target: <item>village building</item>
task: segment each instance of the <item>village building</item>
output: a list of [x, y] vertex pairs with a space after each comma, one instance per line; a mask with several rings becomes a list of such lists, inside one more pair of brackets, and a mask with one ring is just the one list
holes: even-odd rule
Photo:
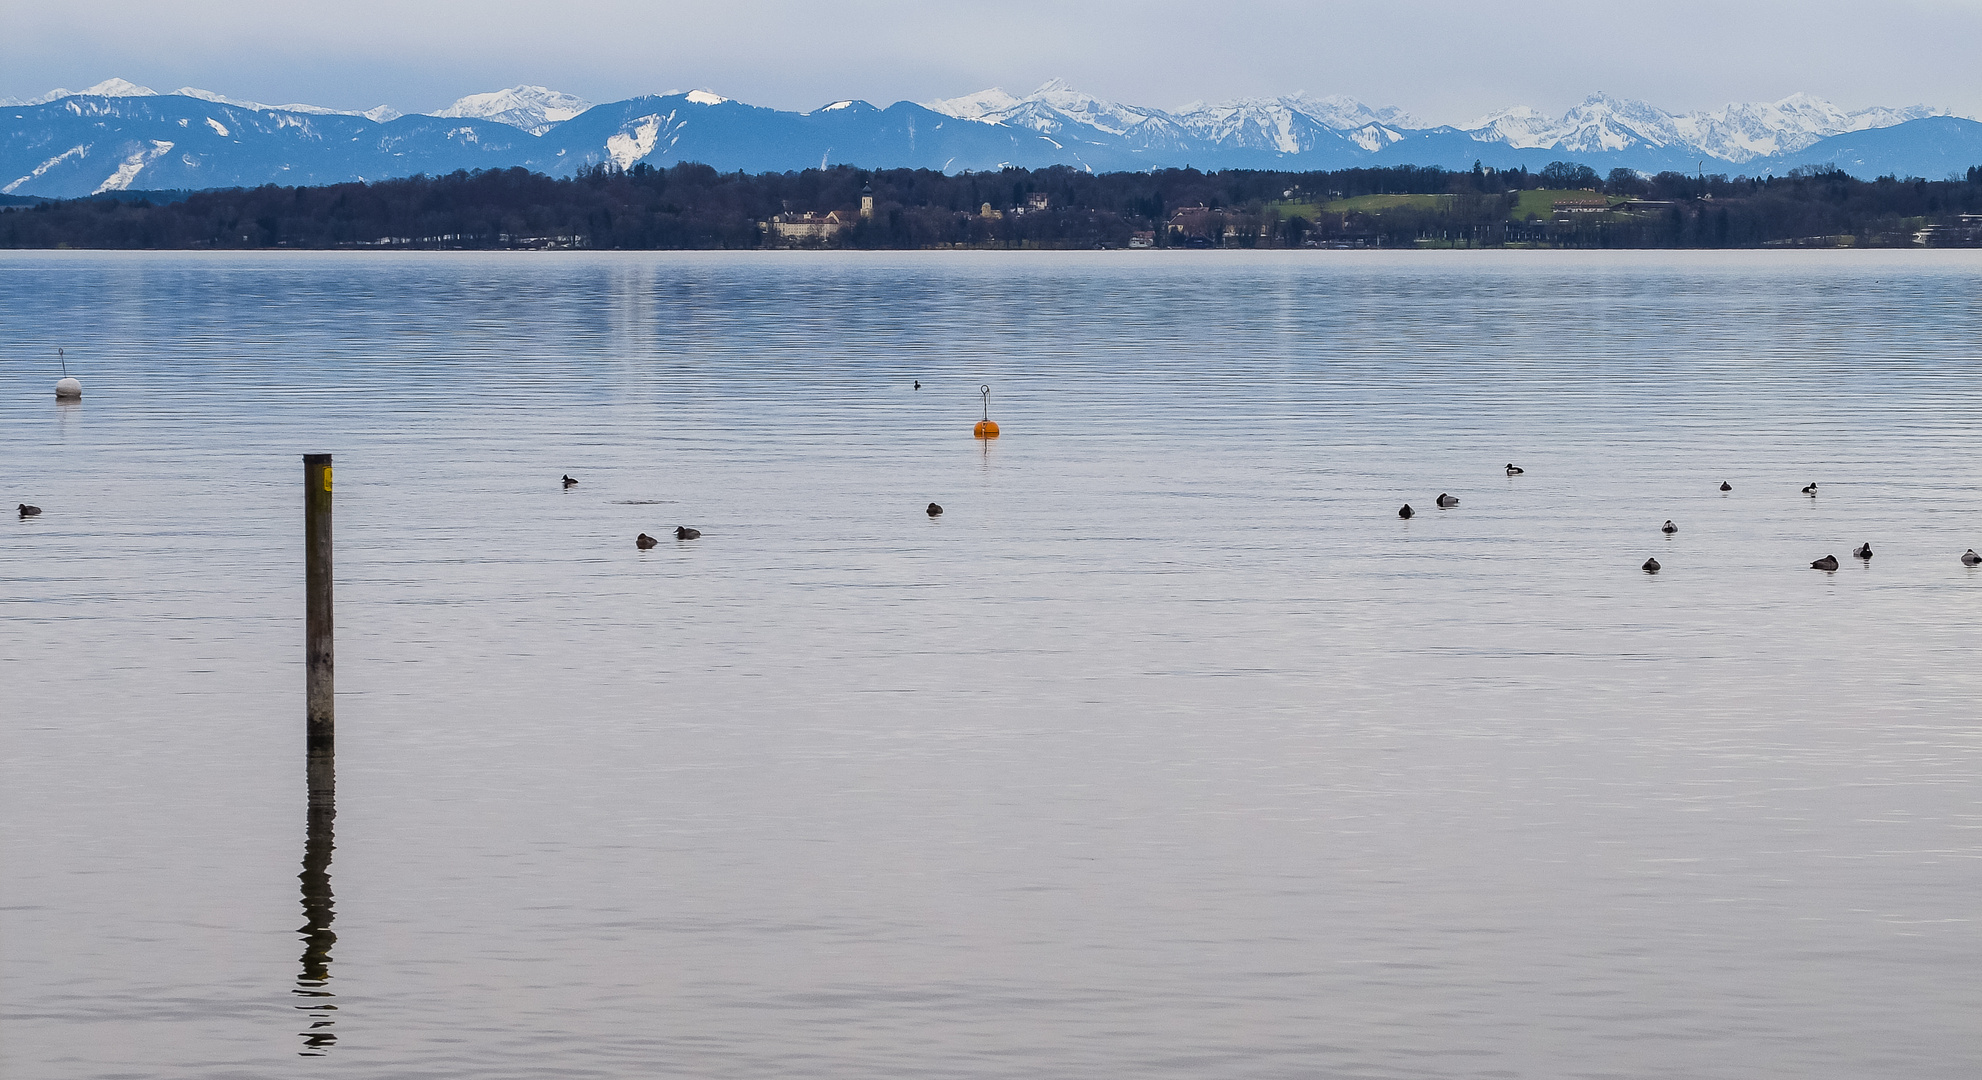
[[[835, 210], [823, 214], [812, 212], [779, 214], [763, 224], [766, 230], [781, 239], [789, 241], [822, 241], [834, 236], [843, 229], [851, 227], [859, 218], [853, 211]], [[871, 217], [871, 197], [866, 208]]]
[[1602, 195], [1592, 193], [1586, 196], [1575, 196], [1554, 200], [1551, 205], [1553, 213], [1557, 216], [1571, 214], [1596, 213], [1607, 212], [1610, 208], [1610, 201]]
[[1917, 245], [1932, 247], [1982, 247], [1982, 214], [1961, 214], [1954, 222], [1927, 225], [1913, 234], [1912, 241]]

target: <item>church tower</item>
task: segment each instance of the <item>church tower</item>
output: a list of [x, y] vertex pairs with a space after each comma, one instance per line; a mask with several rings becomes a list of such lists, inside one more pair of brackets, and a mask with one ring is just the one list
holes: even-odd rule
[[864, 185], [860, 200], [860, 207], [859, 214], [861, 219], [870, 222], [874, 220], [874, 200], [871, 185]]

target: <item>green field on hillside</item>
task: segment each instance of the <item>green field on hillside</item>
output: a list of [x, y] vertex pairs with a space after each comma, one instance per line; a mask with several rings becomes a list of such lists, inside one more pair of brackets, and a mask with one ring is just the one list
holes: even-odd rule
[[1332, 201], [1321, 208], [1333, 213], [1380, 213], [1385, 210], [1406, 207], [1428, 210], [1434, 210], [1448, 205], [1456, 197], [1449, 194], [1373, 194]]
[[[1450, 207], [1456, 196], [1449, 194], [1375, 194], [1331, 201], [1319, 206], [1286, 202], [1272, 204], [1284, 218], [1299, 215], [1314, 220], [1316, 213], [1355, 213], [1380, 214], [1387, 210], [1405, 208], [1432, 210]], [[1546, 219], [1552, 216], [1555, 201], [1563, 200], [1604, 199], [1613, 205], [1625, 200], [1620, 196], [1605, 196], [1595, 192], [1583, 190], [1536, 189], [1519, 192], [1510, 213], [1510, 220], [1521, 221], [1534, 217]]]

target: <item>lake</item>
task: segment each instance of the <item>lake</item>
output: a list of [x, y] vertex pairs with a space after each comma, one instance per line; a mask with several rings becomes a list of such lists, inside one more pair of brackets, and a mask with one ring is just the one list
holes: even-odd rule
[[[0, 529], [0, 1076], [43, 1079], [274, 1077], [1967, 1078], [1982, 1072], [1982, 571], [1959, 562], [1982, 538], [1982, 252], [1272, 252], [216, 255], [0, 253], [0, 504], [45, 508]], [[309, 813], [303, 743], [301, 454], [335, 454], [338, 724], [334, 804]], [[86, 396], [57, 405], [58, 346]], [[985, 385], [1001, 439], [974, 441]]]

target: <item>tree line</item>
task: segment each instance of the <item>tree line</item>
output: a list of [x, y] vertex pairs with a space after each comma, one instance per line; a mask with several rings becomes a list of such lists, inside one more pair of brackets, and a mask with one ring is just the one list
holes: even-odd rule
[[[866, 170], [844, 167], [764, 174], [722, 173], [700, 164], [593, 168], [559, 179], [517, 168], [312, 187], [276, 186], [164, 194], [127, 193], [0, 208], [0, 247], [121, 249], [420, 248], [747, 249], [803, 243], [849, 248], [1209, 246], [1216, 247], [1523, 245], [1566, 247], [1740, 247], [1809, 242], [1905, 245], [1926, 234], [1943, 243], [1982, 242], [1982, 202], [1982, 165], [1942, 180], [1886, 176], [1868, 182], [1829, 168], [1800, 169], [1779, 178], [1614, 170], [1605, 177], [1571, 161], [1534, 171], [1397, 166], [1316, 172], [1159, 170], [1098, 175], [1066, 167], [949, 175], [928, 170]], [[870, 191], [877, 211], [825, 237], [794, 241], [765, 226], [779, 215], [855, 209]], [[1526, 192], [1587, 193], [1604, 199], [1575, 208], [1576, 197], [1538, 205]]]

